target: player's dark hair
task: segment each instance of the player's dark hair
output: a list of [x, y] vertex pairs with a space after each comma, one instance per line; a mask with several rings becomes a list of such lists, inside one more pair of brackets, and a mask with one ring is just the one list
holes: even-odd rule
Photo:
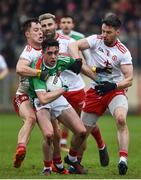
[[75, 20], [73, 16], [66, 14], [64, 14], [60, 19], [61, 22], [61, 19], [66, 18], [71, 18], [73, 23], [75, 23]]
[[121, 22], [119, 18], [116, 14], [112, 13], [111, 13], [106, 16], [105, 17], [102, 21], [102, 24], [106, 24], [107, 26], [111, 26], [116, 29], [120, 28], [121, 24]]
[[23, 32], [24, 33], [30, 29], [31, 27], [32, 22], [33, 23], [37, 23], [36, 24], [40, 23], [38, 19], [39, 18], [32, 18], [28, 19], [22, 24], [22, 28], [21, 28]]
[[58, 41], [53, 39], [51, 40], [45, 39], [42, 43], [42, 50], [45, 51], [46, 49], [47, 48], [53, 46], [59, 47], [59, 42]]

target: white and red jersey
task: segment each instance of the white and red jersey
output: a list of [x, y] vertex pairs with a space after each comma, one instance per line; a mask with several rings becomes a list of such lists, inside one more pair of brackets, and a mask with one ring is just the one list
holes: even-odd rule
[[36, 49], [34, 48], [30, 45], [26, 45], [23, 51], [20, 56], [20, 57], [19, 61], [22, 57], [23, 58], [27, 60], [31, 63], [36, 60], [40, 57], [42, 53], [42, 49], [40, 48], [41, 49]]
[[[102, 73], [98, 73], [98, 77], [99, 76], [101, 81], [108, 81], [117, 83], [118, 82], [122, 81], [124, 78], [123, 74], [122, 74], [120, 66], [126, 64], [132, 64], [132, 58], [130, 53], [126, 46], [121, 43], [119, 39], [118, 38], [114, 46], [111, 47], [104, 44], [103, 37], [100, 35], [92, 35], [86, 38], [90, 47], [90, 53], [92, 58], [91, 65], [91, 66], [102, 67], [100, 68], [104, 67], [109, 66], [107, 67], [112, 67], [112, 74]], [[93, 88], [95, 84], [95, 83], [93, 80], [92, 85]]]
[[[20, 59], [25, 59], [30, 62], [30, 64], [34, 61], [38, 59], [42, 54], [42, 49], [36, 49], [34, 48], [30, 45], [26, 45], [20, 56], [19, 60], [20, 62]], [[27, 91], [29, 87], [29, 82], [27, 77], [22, 76], [21, 75], [19, 79], [20, 83], [19, 81], [19, 86], [17, 90], [16, 94], [22, 94], [27, 93]]]
[[[78, 90], [83, 89], [85, 85], [83, 80], [81, 76], [76, 74], [69, 70], [66, 70], [61, 73], [61, 78], [63, 81], [65, 85], [66, 83], [69, 87], [69, 91], [74, 91]], [[68, 44], [75, 41], [75, 40], [67, 36], [65, 36], [61, 34], [57, 33], [57, 38], [56, 38], [59, 42], [59, 53], [60, 55], [64, 55], [69, 56], [68, 48]]]

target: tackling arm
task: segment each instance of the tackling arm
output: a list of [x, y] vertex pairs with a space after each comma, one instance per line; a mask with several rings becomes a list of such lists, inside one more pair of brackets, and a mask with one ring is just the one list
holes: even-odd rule
[[37, 76], [39, 79], [43, 80], [47, 80], [48, 76], [48, 75], [46, 71], [42, 71], [38, 69], [34, 69], [30, 67], [30, 62], [26, 59], [21, 58], [20, 60], [19, 58], [19, 60], [16, 67], [16, 72], [20, 75], [24, 76], [33, 77]]
[[96, 80], [96, 73], [93, 72], [91, 68], [87, 65], [81, 52], [81, 51], [89, 48], [89, 45], [86, 39], [82, 39], [80, 40], [79, 40], [75, 42], [69, 44], [69, 52], [72, 57], [76, 59], [81, 57], [82, 59], [82, 67], [81, 72], [85, 75], [94, 80]]
[[16, 66], [16, 71], [19, 75], [26, 76], [32, 76], [30, 77], [34, 76], [37, 76], [38, 75], [38, 71], [37, 70], [30, 67], [30, 62], [26, 59], [21, 58], [21, 60], [20, 58]]
[[133, 65], [131, 64], [124, 64], [126, 65], [121, 65], [121, 70], [124, 76], [124, 80], [118, 83], [117, 84], [117, 89], [122, 89], [127, 88], [131, 86], [132, 86], [133, 76]]
[[82, 73], [90, 78], [95, 81], [98, 81], [96, 74], [97, 73], [101, 72], [105, 72], [110, 74], [111, 72], [111, 68], [103, 68], [95, 67], [91, 67], [87, 65], [86, 61], [85, 61], [81, 51], [85, 50], [90, 48], [90, 47], [86, 39], [83, 39], [79, 40], [75, 42], [69, 44], [69, 51], [70, 55], [74, 58], [76, 58], [76, 59], [81, 57], [83, 61], [81, 70]]

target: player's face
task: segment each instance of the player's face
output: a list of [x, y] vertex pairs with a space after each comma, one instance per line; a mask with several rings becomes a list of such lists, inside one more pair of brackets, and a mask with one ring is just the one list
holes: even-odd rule
[[62, 29], [63, 33], [67, 35], [68, 35], [73, 28], [74, 28], [74, 24], [72, 18], [68, 18], [70, 17], [66, 18], [62, 18], [60, 22], [60, 29]]
[[41, 44], [43, 40], [43, 34], [40, 23], [38, 23], [32, 22], [31, 25], [30, 29], [28, 29], [30, 30], [26, 32], [26, 36], [29, 42], [27, 43], [30, 43], [32, 45], [37, 44]]
[[56, 22], [51, 18], [50, 19], [46, 19], [41, 21], [42, 30], [44, 35], [44, 37], [47, 37], [45, 38], [50, 39], [55, 38], [55, 37], [57, 26]]
[[55, 46], [50, 46], [52, 47], [48, 47], [46, 50], [46, 51], [43, 56], [44, 61], [46, 65], [50, 67], [54, 67], [56, 63], [59, 53], [59, 47]]
[[113, 26], [108, 26], [105, 24], [103, 24], [102, 27], [102, 37], [103, 35], [105, 45], [110, 46], [114, 45], [116, 41], [117, 37], [119, 34], [119, 28], [118, 30], [112, 27]]

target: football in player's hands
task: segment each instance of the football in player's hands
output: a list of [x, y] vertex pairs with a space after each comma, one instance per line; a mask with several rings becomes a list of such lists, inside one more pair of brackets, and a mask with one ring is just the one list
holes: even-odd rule
[[63, 85], [62, 81], [61, 80], [58, 76], [49, 76], [46, 82], [47, 91], [54, 91], [60, 89]]

